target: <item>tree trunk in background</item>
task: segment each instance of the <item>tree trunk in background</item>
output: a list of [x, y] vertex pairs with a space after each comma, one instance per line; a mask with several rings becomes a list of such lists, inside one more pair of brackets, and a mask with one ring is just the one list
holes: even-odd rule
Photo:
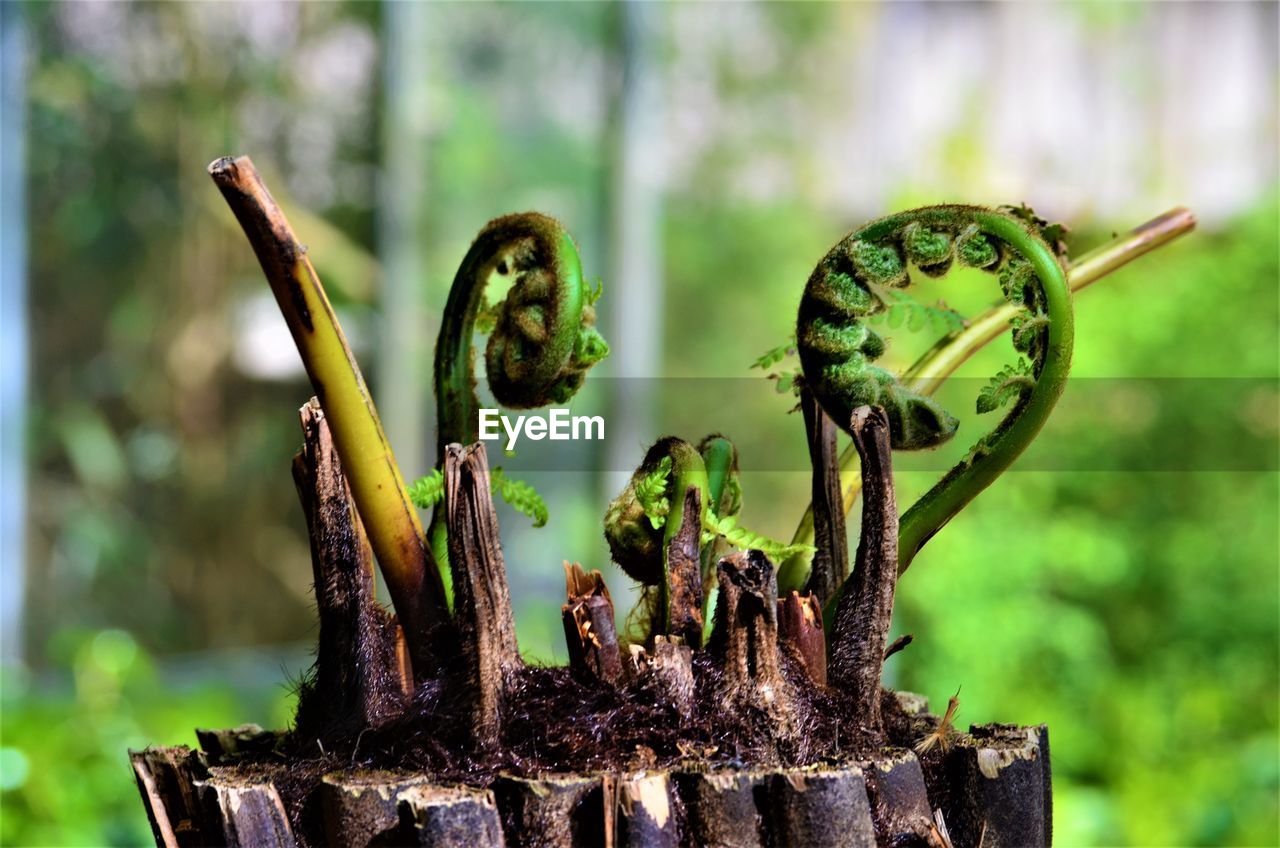
[[664, 127], [660, 67], [654, 56], [665, 10], [661, 5], [629, 0], [619, 7], [622, 77], [613, 126], [609, 219], [607, 295], [601, 304], [607, 311], [606, 333], [612, 353], [604, 365], [617, 380], [613, 384], [609, 433], [604, 482], [608, 498], [624, 487], [638, 459], [637, 450], [651, 438], [652, 379], [661, 373], [661, 357], [663, 286], [661, 225], [661, 179]]
[[436, 336], [438, 319], [422, 307], [427, 290], [426, 233], [428, 198], [426, 172], [430, 115], [428, 96], [430, 76], [427, 25], [431, 10], [429, 3], [384, 3], [382, 7], [384, 40], [382, 151], [382, 166], [378, 175], [378, 250], [380, 261], [377, 362], [374, 390], [383, 425], [406, 479], [416, 478], [433, 465], [428, 409], [430, 340]]
[[26, 157], [25, 153], [26, 85], [26, 30], [23, 19], [24, 9], [16, 4], [0, 4], [0, 213], [0, 411], [0, 512], [0, 662], [21, 661], [22, 655], [26, 554], [25, 541], [26, 455], [24, 435], [26, 416], [27, 356], [26, 261]]

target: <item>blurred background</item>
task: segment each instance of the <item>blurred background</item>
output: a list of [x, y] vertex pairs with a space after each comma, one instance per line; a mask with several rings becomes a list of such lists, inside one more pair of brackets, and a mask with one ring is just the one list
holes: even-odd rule
[[[521, 647], [532, 660], [563, 661], [561, 559], [604, 568], [617, 597], [626, 590], [599, 533], [604, 506], [657, 435], [725, 432], [743, 448], [746, 527], [788, 539], [809, 498], [801, 421], [751, 361], [789, 337], [801, 287], [817, 259], [850, 227], [889, 211], [933, 202], [1024, 203], [1071, 226], [1075, 252], [1182, 203], [1197, 211], [1199, 230], [1078, 295], [1074, 381], [1040, 443], [925, 550], [900, 586], [895, 627], [917, 639], [888, 665], [891, 684], [930, 695], [936, 708], [962, 686], [960, 722], [1048, 722], [1053, 734], [1057, 845], [1274, 845], [1280, 843], [1280, 582], [1280, 328], [1276, 3], [782, 4], [2, 3], [0, 390], [4, 401], [0, 488], [0, 843], [20, 845], [136, 845], [151, 839], [124, 749], [193, 742], [194, 726], [287, 725], [314, 637], [309, 556], [288, 465], [301, 440], [295, 410], [312, 394], [253, 255], [204, 170], [217, 155], [250, 153], [308, 247], [366, 372], [406, 477], [433, 465], [429, 359], [448, 284], [475, 231], [497, 213], [534, 208], [559, 216], [579, 240], [587, 273], [604, 281], [600, 325], [614, 350], [572, 406], [608, 418], [605, 442], [524, 451], [511, 463], [547, 497], [552, 518], [544, 529], [501, 511]], [[977, 381], [1014, 358], [1004, 339], [970, 363], [946, 401], [972, 442]], [[944, 283], [948, 303], [968, 312], [995, 298], [992, 281], [955, 275]], [[937, 477], [937, 458], [905, 463], [899, 482], [904, 506]], [[901, 364], [916, 343], [905, 338], [889, 354]]]

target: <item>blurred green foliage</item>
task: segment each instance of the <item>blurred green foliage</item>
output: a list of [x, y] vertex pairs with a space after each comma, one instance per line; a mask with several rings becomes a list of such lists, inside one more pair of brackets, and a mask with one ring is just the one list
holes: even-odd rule
[[[371, 326], [380, 116], [376, 4], [284, 4], [254, 16], [232, 4], [30, 4], [27, 8], [36, 55], [29, 84], [33, 362], [27, 670], [7, 668], [0, 681], [0, 842], [7, 844], [142, 844], [150, 837], [124, 753], [130, 745], [192, 743], [192, 727], [288, 723], [299, 642], [312, 636], [308, 554], [287, 466], [299, 440], [292, 412], [311, 393], [303, 379], [258, 380], [235, 363], [244, 306], [264, 292], [258, 270], [203, 172], [214, 155], [250, 151], [278, 196], [317, 216], [307, 225], [291, 213], [353, 337]], [[897, 626], [917, 639], [889, 665], [891, 684], [929, 694], [938, 706], [961, 685], [961, 721], [1049, 722], [1053, 733], [1057, 844], [1280, 845], [1277, 686], [1280, 675], [1277, 426], [1280, 206], [1272, 196], [1228, 224], [1195, 235], [1118, 273], [1077, 297], [1076, 379], [1059, 411], [1025, 465], [1086, 470], [1013, 471], [928, 545], [900, 586]], [[666, 292], [662, 377], [743, 379], [718, 409], [690, 404], [676, 382], [660, 393], [656, 427], [693, 439], [720, 429], [743, 451], [744, 525], [786, 540], [808, 499], [803, 471], [751, 469], [756, 457], [803, 457], [802, 425], [750, 362], [790, 334], [800, 291], [815, 261], [856, 221], [832, 211], [828, 183], [784, 119], [844, 93], [827, 62], [755, 62], [760, 33], [697, 29], [691, 6], [678, 6], [688, 44], [671, 71], [715, 92], [727, 130], [707, 144], [702, 165], [666, 191], [661, 222]], [[581, 243], [589, 277], [603, 273], [613, 104], [564, 105], [562, 91], [534, 87], [529, 62], [565, 88], [599, 75], [612, 93], [620, 47], [614, 12], [598, 5], [437, 4], [430, 93], [435, 131], [425, 156], [430, 193], [423, 305], [437, 315], [455, 264], [480, 223], [497, 213], [536, 206], [564, 218]], [[532, 658], [562, 659], [560, 557], [600, 566], [606, 555], [598, 524], [608, 498], [599, 475], [548, 472], [527, 475], [547, 496], [552, 518], [543, 531], [504, 516], [521, 648]], [[991, 197], [974, 164], [985, 142], [977, 131], [948, 139], [941, 176], [898, 188], [883, 211], [944, 200], [1053, 201], [1053, 197]], [[764, 4], [758, 25], [798, 53], [873, 16], [870, 4]], [[951, 459], [971, 444], [975, 387], [1013, 357], [1003, 340], [969, 363], [945, 403], [964, 420]], [[996, 298], [994, 282], [956, 273], [929, 290], [966, 313]], [[1072, 244], [1085, 249], [1138, 220], [1083, 220]], [[900, 500], [907, 504], [937, 477], [904, 460]], [[1210, 394], [1168, 394], [1136, 380], [1204, 378]], [[254, 647], [261, 653], [242, 664], [194, 659], [189, 651]], [[903, 365], [923, 340], [896, 339], [890, 354]], [[742, 186], [740, 175], [763, 160], [762, 182]], [[1107, 27], [1149, 14], [1135, 3]], [[612, 320], [607, 278], [601, 325]], [[371, 375], [371, 350], [356, 348]]]
[[291, 719], [295, 700], [285, 678], [271, 679], [276, 667], [252, 661], [207, 663], [187, 658], [183, 671], [163, 670], [125, 629], [84, 630], [68, 627], [48, 647], [64, 674], [35, 676], [14, 668], [4, 669], [0, 678], [0, 709], [3, 715], [3, 740], [0, 744], [0, 844], [15, 846], [134, 846], [151, 844], [151, 833], [125, 752], [158, 742], [194, 745], [194, 727], [222, 728], [253, 721], [264, 726], [285, 726]]

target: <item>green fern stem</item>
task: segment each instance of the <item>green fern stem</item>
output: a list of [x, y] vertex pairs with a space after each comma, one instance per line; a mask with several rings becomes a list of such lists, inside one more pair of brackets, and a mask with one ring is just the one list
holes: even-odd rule
[[1042, 309], [1048, 319], [1042, 356], [1035, 364], [1035, 385], [983, 441], [983, 451], [971, 461], [956, 467], [907, 510], [900, 520], [899, 546], [899, 573], [905, 571], [924, 544], [983, 490], [1008, 469], [1040, 432], [1065, 388], [1070, 366], [1074, 334], [1074, 324], [1070, 293], [1063, 270], [1050, 248], [1024, 224], [1006, 215], [982, 210], [971, 215], [983, 229], [1008, 243], [1032, 264], [1043, 299]]
[[[1191, 232], [1196, 226], [1195, 214], [1183, 207], [1176, 207], [1108, 241], [1073, 260], [1067, 278], [1072, 293], [1081, 291], [1135, 260]], [[1008, 331], [1010, 323], [1020, 311], [1018, 306], [1003, 299], [969, 321], [963, 331], [942, 339], [905, 370], [900, 380], [918, 394], [932, 395], [958, 368], [978, 351]], [[848, 514], [856, 501], [861, 486], [857, 452], [850, 443], [841, 454], [840, 463], [844, 492], [844, 509]], [[779, 592], [802, 588], [808, 577], [812, 558], [802, 553], [791, 556], [779, 569]], [[792, 545], [808, 545], [814, 538], [813, 510], [810, 504], [802, 517], [792, 538]], [[785, 356], [785, 348], [780, 348], [776, 361]]]
[[943, 443], [955, 433], [956, 420], [927, 396], [911, 390], [891, 374], [870, 364], [884, 351], [884, 342], [864, 325], [865, 319], [884, 307], [874, 293], [874, 287], [901, 288], [909, 283], [908, 260], [930, 275], [945, 272], [955, 257], [963, 264], [998, 273], [1007, 298], [1048, 319], [1024, 343], [1033, 363], [1035, 384], [969, 457], [947, 474], [902, 516], [899, 541], [901, 573], [932, 536], [1012, 464], [1039, 432], [1064, 389], [1071, 358], [1073, 326], [1069, 288], [1057, 257], [1028, 221], [1007, 213], [967, 206], [939, 206], [897, 214], [872, 222], [841, 241], [817, 266], [802, 297], [797, 327], [798, 352], [807, 382], [828, 414], [847, 431], [852, 410], [863, 404], [884, 406], [890, 417], [892, 443], [896, 449], [921, 449]]
[[[716, 433], [704, 439], [698, 448], [707, 472], [709, 509], [706, 513], [708, 520], [713, 517], [722, 519], [737, 514], [741, 507], [740, 484], [738, 478], [738, 455], [732, 441]], [[714, 611], [718, 593], [718, 584], [715, 577], [719, 544], [713, 539], [703, 549], [701, 559], [701, 579], [704, 592], [703, 609], [703, 644], [709, 639], [714, 623]]]
[[[581, 385], [589, 368], [608, 354], [608, 347], [595, 328], [594, 296], [584, 280], [579, 255], [572, 238], [557, 220], [533, 211], [494, 219], [481, 230], [457, 270], [445, 307], [435, 353], [434, 371], [437, 414], [437, 457], [443, 457], [446, 444], [477, 442], [479, 402], [476, 392], [473, 340], [488, 284], [497, 278], [513, 282], [505, 300], [486, 315], [494, 324], [485, 352], [487, 382], [496, 400], [505, 407], [523, 409], [567, 402]], [[443, 509], [436, 508], [427, 536], [440, 564], [448, 563]]]

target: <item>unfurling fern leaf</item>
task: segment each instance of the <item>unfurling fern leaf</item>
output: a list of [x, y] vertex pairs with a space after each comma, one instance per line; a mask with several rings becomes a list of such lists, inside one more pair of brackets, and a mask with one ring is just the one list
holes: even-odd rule
[[905, 323], [908, 331], [917, 332], [929, 327], [935, 331], [947, 335], [958, 332], [966, 326], [965, 319], [962, 314], [940, 302], [936, 305], [920, 303], [903, 291], [876, 286], [875, 293], [886, 308], [869, 316], [867, 320], [871, 323], [885, 323], [889, 329], [896, 329]]
[[744, 550], [759, 549], [775, 562], [780, 562], [793, 555], [806, 552], [811, 553], [816, 549], [808, 545], [789, 545], [758, 534], [738, 525], [736, 514], [718, 518], [709, 512], [703, 515], [703, 544], [707, 544], [718, 536], [723, 537], [730, 546]]
[[1038, 351], [1034, 350], [1051, 324], [1048, 316], [1041, 313], [1034, 314], [1024, 313], [1015, 317], [1011, 322], [1013, 329], [1013, 346], [1018, 352], [1031, 355], [1033, 360], [1038, 358]]
[[[550, 514], [543, 499], [530, 484], [507, 477], [501, 467], [494, 467], [491, 473], [490, 491], [520, 512], [533, 519], [533, 527], [541, 527], [545, 525]], [[438, 468], [407, 486], [412, 501], [419, 509], [429, 509], [444, 499], [444, 477]]]
[[544, 501], [531, 484], [507, 477], [501, 467], [495, 467], [491, 474], [491, 491], [501, 497], [504, 501], [523, 514], [533, 519], [533, 527], [543, 527], [548, 519], [548, 510]]
[[429, 509], [442, 500], [444, 495], [444, 482], [443, 475], [440, 469], [434, 469], [431, 473], [416, 480], [407, 487], [411, 501], [420, 509]]
[[1036, 383], [1031, 364], [1020, 357], [1016, 365], [1007, 365], [980, 390], [976, 404], [976, 413], [981, 414], [993, 411], [1007, 404], [1011, 399], [1019, 398], [1034, 388]]
[[785, 344], [771, 349], [767, 351], [754, 362], [751, 367], [763, 370], [766, 370], [775, 364], [782, 361], [786, 357], [794, 355], [796, 351], [795, 344], [795, 339], [793, 335]]
[[643, 477], [637, 485], [635, 491], [636, 499], [654, 529], [661, 529], [670, 510], [670, 501], [667, 495], [668, 483], [672, 468], [672, 459], [669, 455], [663, 457], [657, 468]]

